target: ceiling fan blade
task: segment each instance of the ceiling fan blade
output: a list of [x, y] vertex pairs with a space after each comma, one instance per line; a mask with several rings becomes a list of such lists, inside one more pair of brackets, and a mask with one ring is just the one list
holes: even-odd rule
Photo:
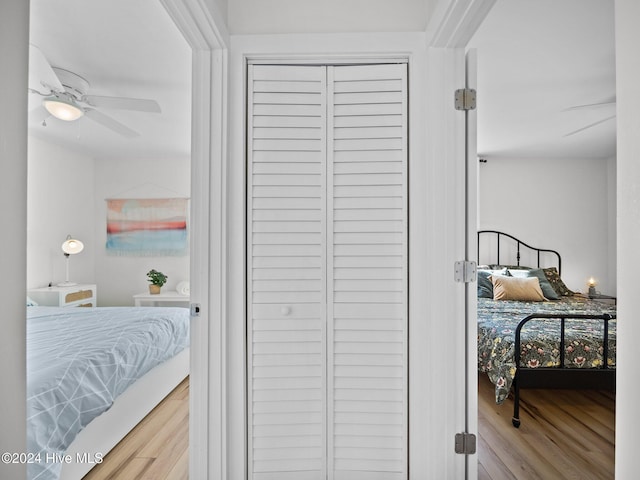
[[[49, 94], [53, 91], [58, 92], [64, 92], [64, 88], [46, 58], [39, 48], [31, 44], [29, 46], [29, 88], [38, 92]], [[43, 88], [49, 89], [47, 92], [42, 92]]]
[[90, 109], [85, 110], [85, 115], [89, 118], [107, 128], [125, 137], [130, 138], [134, 138], [139, 136], [139, 133], [138, 133], [126, 126], [112, 118], [96, 110]]
[[576, 130], [564, 135], [564, 137], [567, 137], [581, 132], [595, 126], [605, 122], [609, 120], [613, 119], [617, 116], [616, 115], [612, 115], [596, 122], [590, 124], [577, 130]]
[[152, 113], [161, 113], [161, 109], [158, 103], [154, 100], [105, 96], [89, 95], [84, 95], [80, 100], [91, 106], [96, 107], [138, 111]]
[[613, 105], [615, 107], [616, 103], [615, 97], [612, 101], [595, 103], [591, 104], [578, 105], [566, 108], [562, 111], [569, 111], [585, 109], [592, 108], [596, 108], [609, 106]]

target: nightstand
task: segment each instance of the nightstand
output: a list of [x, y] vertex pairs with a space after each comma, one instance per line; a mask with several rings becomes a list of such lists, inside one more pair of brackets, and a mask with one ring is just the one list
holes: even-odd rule
[[95, 307], [97, 303], [97, 288], [95, 284], [80, 284], [71, 286], [55, 286], [32, 289], [27, 292], [28, 296], [40, 305], [45, 306], [76, 307]]
[[134, 303], [136, 307], [143, 306], [143, 304], [150, 304], [147, 306], [156, 306], [162, 303], [167, 303], [171, 304], [176, 303], [184, 303], [188, 305], [190, 298], [189, 296], [182, 295], [175, 291], [166, 291], [159, 294], [140, 293], [140, 294], [133, 295]]
[[589, 295], [588, 298], [594, 301], [611, 305], [616, 305], [617, 303], [617, 297], [613, 296], [606, 295], [600, 294], [596, 294], [594, 295]]

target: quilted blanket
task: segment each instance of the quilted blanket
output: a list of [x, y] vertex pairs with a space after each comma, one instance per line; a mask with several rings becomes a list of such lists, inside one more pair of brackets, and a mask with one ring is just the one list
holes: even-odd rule
[[[487, 373], [495, 387], [496, 401], [499, 405], [507, 398], [516, 372], [515, 353], [515, 331], [520, 321], [529, 315], [536, 313], [561, 314], [592, 314], [596, 315], [607, 313], [615, 315], [615, 306], [591, 301], [585, 297], [574, 295], [555, 301], [540, 302], [500, 301], [478, 297], [478, 370]], [[603, 336], [604, 324], [602, 320], [567, 320], [564, 353], [560, 352], [560, 321], [556, 319], [532, 319], [523, 329], [521, 335], [521, 365], [529, 368], [556, 367], [560, 365], [561, 355], [564, 355], [565, 368], [599, 368], [606, 361], [609, 367], [615, 367], [616, 349], [616, 319], [609, 322], [608, 359], [603, 358]]]

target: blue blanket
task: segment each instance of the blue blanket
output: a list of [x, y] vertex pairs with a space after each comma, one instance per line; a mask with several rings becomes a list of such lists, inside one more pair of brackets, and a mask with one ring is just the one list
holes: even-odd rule
[[34, 461], [28, 464], [28, 478], [42, 480], [58, 479], [61, 467], [60, 459], [76, 436], [91, 420], [110, 408], [115, 398], [134, 382], [154, 367], [182, 351], [189, 344], [189, 312], [187, 308], [122, 307], [80, 308], [28, 307], [27, 312], [27, 429], [28, 451]]

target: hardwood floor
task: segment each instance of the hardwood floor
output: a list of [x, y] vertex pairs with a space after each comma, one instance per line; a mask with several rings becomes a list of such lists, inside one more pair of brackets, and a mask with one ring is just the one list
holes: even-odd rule
[[[521, 396], [521, 428], [515, 429], [512, 425], [513, 402], [509, 398], [501, 407], [495, 404], [493, 388], [486, 375], [479, 375], [479, 403], [478, 480], [614, 479], [614, 443], [615, 397], [613, 393], [600, 391], [524, 390]], [[188, 479], [188, 400], [189, 384], [187, 378], [156, 408], [84, 478], [88, 480], [112, 479], [117, 480], [145, 479], [162, 480]]]
[[103, 462], [95, 467], [85, 476], [83, 480], [139, 480], [187, 480], [189, 468], [188, 453], [189, 378], [187, 378], [179, 385], [113, 449], [105, 457]]
[[522, 424], [518, 430], [512, 426], [513, 402], [510, 398], [501, 406], [495, 404], [493, 386], [485, 375], [479, 375], [478, 420], [479, 425], [478, 454], [478, 480], [529, 479], [614, 479], [614, 453], [615, 393], [601, 391], [541, 390], [521, 390], [520, 416]]

